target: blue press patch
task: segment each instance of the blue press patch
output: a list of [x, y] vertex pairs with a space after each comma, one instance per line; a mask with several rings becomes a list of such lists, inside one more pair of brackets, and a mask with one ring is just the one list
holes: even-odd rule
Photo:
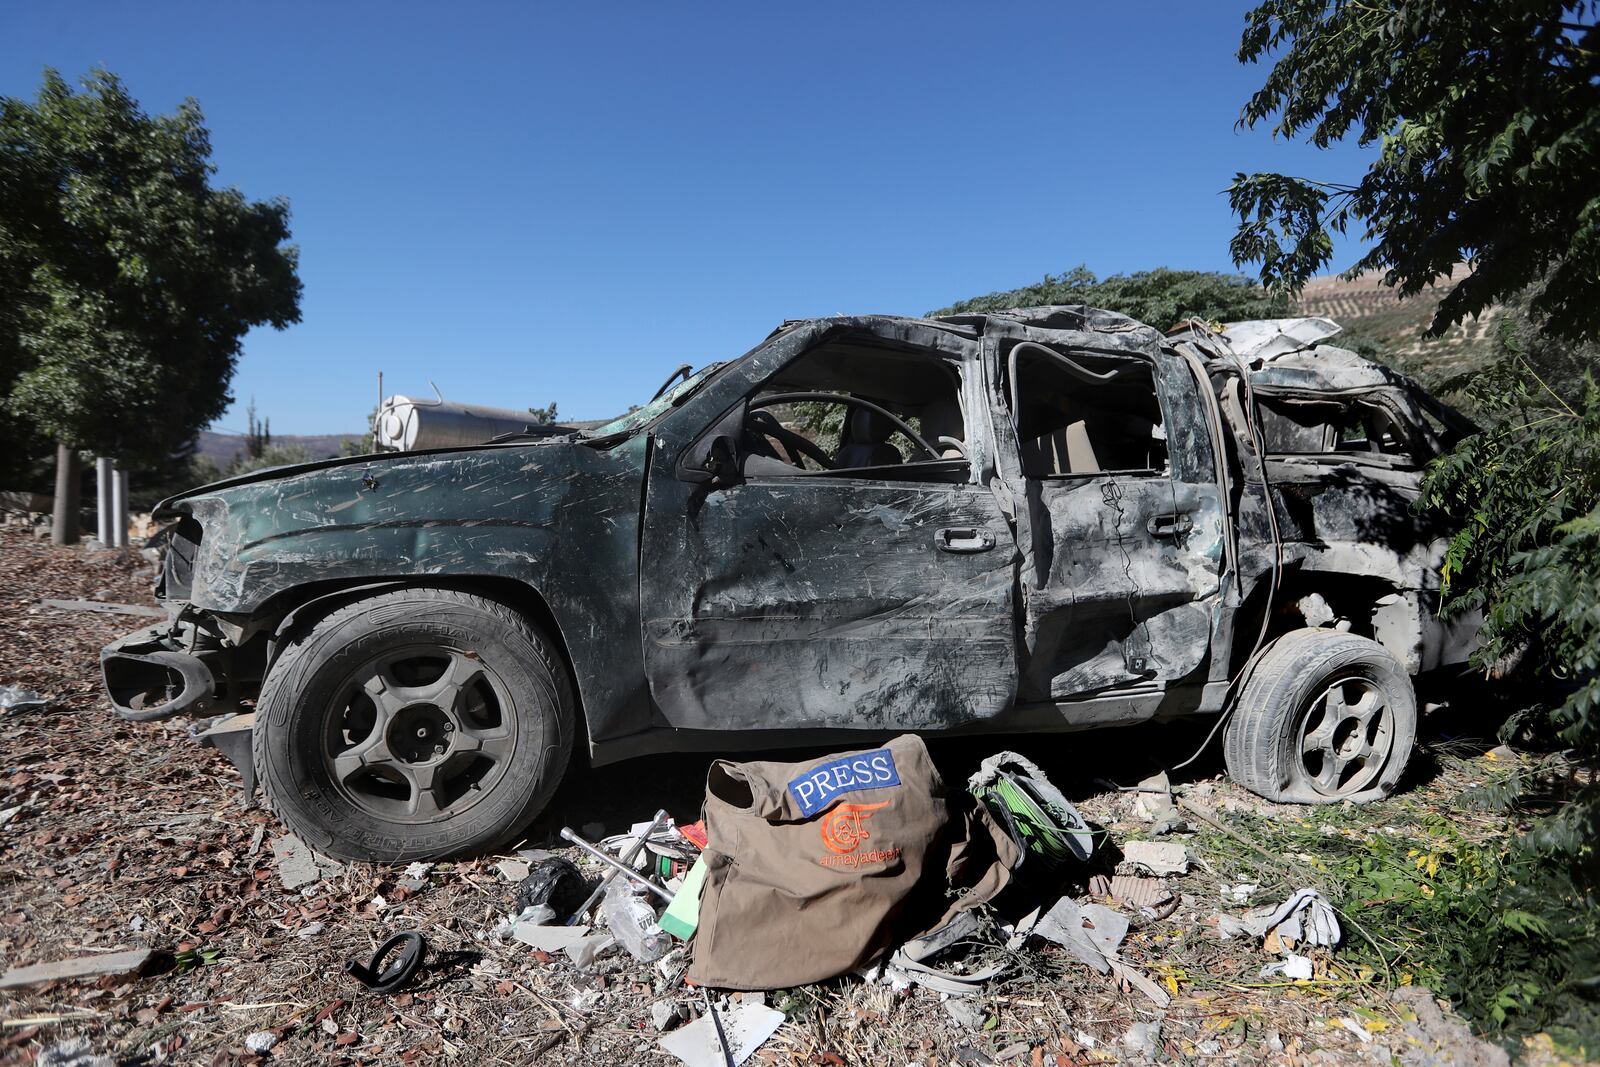
[[803, 816], [809, 817], [825, 806], [841, 793], [867, 789], [899, 785], [900, 781], [891, 751], [886, 748], [843, 757], [820, 764], [802, 776], [788, 782], [788, 789], [795, 799]]

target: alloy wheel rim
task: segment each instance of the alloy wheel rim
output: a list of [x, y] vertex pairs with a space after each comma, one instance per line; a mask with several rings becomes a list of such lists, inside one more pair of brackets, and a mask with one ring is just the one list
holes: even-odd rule
[[1379, 687], [1370, 679], [1352, 676], [1336, 680], [1308, 705], [1306, 713], [1302, 716], [1296, 750], [1305, 777], [1319, 794], [1332, 797], [1349, 796], [1373, 786], [1387, 764], [1394, 743], [1395, 715]]
[[323, 764], [339, 792], [358, 808], [389, 821], [423, 825], [454, 817], [479, 802], [506, 771], [517, 741], [517, 726], [505, 684], [473, 651], [428, 644], [387, 651], [370, 658], [348, 676], [328, 711], [323, 736]]

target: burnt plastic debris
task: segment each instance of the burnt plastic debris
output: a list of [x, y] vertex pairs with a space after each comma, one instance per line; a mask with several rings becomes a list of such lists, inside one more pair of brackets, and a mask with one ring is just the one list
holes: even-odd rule
[[572, 861], [562, 857], [552, 857], [538, 863], [516, 887], [514, 901], [517, 912], [542, 904], [550, 907], [554, 913], [554, 923], [562, 923], [580, 907], [590, 895], [591, 885]]
[[353, 958], [345, 962], [345, 971], [372, 991], [385, 994], [395, 991], [409, 982], [420, 966], [426, 953], [426, 942], [421, 932], [407, 931], [394, 936], [383, 943], [366, 965]]

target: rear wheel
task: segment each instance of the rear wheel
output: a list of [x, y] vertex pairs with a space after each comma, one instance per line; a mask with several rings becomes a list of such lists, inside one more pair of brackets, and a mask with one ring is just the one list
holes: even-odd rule
[[1415, 746], [1417, 715], [1413, 686], [1403, 668], [1383, 646], [1364, 637], [1328, 629], [1302, 629], [1280, 637], [1256, 665], [1242, 691], [1225, 736], [1225, 759], [1231, 777], [1252, 791], [1270, 800], [1307, 803], [1372, 800], [1391, 794], [1403, 774]]
[[574, 720], [570, 681], [550, 642], [515, 611], [497, 602], [457, 591], [422, 588], [380, 594], [335, 611], [289, 645], [272, 666], [258, 702], [254, 740], [255, 763], [272, 807], [289, 828], [318, 850], [345, 859], [393, 861], [432, 859], [494, 847], [524, 829], [549, 801], [570, 759]]

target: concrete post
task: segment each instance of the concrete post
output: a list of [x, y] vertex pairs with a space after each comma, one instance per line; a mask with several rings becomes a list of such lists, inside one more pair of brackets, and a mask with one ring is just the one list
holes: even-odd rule
[[58, 443], [56, 463], [56, 484], [53, 511], [52, 540], [55, 545], [78, 544], [79, 538], [80, 461], [76, 448], [66, 443]]
[[111, 546], [121, 548], [127, 545], [129, 519], [127, 502], [128, 488], [128, 473], [123, 470], [116, 470], [112, 482], [112, 501], [111, 516], [113, 525]]
[[96, 481], [97, 497], [96, 502], [97, 538], [102, 545], [110, 546], [112, 535], [112, 497], [113, 463], [109, 457], [97, 457], [96, 462]]

